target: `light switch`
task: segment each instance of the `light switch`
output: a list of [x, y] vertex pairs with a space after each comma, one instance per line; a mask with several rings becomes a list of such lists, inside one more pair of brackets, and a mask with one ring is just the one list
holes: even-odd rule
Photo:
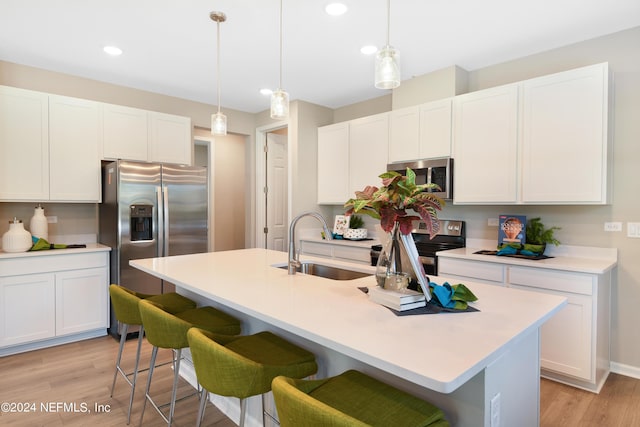
[[636, 238], [640, 238], [640, 223], [634, 222], [630, 222], [628, 223], [627, 224], [627, 237]]

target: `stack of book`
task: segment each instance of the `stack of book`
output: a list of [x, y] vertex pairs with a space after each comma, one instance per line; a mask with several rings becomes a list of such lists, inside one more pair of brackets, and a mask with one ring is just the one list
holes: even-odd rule
[[426, 306], [426, 299], [423, 293], [408, 289], [401, 292], [382, 288], [377, 286], [369, 287], [368, 295], [371, 301], [385, 306], [397, 311], [403, 311], [422, 307]]

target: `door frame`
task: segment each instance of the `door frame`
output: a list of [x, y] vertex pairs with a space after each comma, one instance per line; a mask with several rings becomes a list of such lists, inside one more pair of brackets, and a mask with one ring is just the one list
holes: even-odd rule
[[[255, 191], [255, 204], [256, 208], [255, 217], [255, 248], [265, 248], [264, 222], [262, 222], [266, 213], [266, 207], [264, 193], [264, 189], [266, 185], [265, 175], [266, 171], [266, 154], [264, 150], [267, 134], [280, 129], [289, 127], [288, 121], [278, 121], [267, 125], [261, 126], [256, 128], [255, 146], [255, 178], [256, 182]], [[291, 220], [291, 197], [292, 185], [291, 174], [287, 173], [287, 217]], [[290, 171], [292, 156], [290, 146], [290, 132], [287, 132], [287, 166]]]

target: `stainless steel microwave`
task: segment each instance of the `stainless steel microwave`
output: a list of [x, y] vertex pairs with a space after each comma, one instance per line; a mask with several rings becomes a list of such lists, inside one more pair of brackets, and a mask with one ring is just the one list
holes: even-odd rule
[[419, 184], [431, 183], [436, 184], [440, 187], [440, 191], [434, 190], [432, 192], [443, 199], [450, 200], [453, 198], [453, 158], [445, 157], [447, 158], [439, 158], [418, 160], [412, 161], [391, 163], [387, 165], [387, 170], [391, 171], [395, 171], [404, 175], [407, 168], [411, 168], [416, 174], [416, 183]]

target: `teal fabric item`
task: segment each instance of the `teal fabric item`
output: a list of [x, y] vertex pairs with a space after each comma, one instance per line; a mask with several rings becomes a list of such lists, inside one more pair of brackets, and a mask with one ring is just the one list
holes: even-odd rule
[[477, 297], [463, 284], [450, 285], [447, 281], [443, 285], [439, 285], [433, 282], [429, 282], [429, 285], [432, 292], [434, 302], [446, 308], [453, 309], [463, 310], [467, 309], [468, 302], [476, 301]]
[[498, 255], [513, 255], [518, 253], [518, 249], [511, 246], [505, 246], [498, 250], [499, 251], [495, 254]]

